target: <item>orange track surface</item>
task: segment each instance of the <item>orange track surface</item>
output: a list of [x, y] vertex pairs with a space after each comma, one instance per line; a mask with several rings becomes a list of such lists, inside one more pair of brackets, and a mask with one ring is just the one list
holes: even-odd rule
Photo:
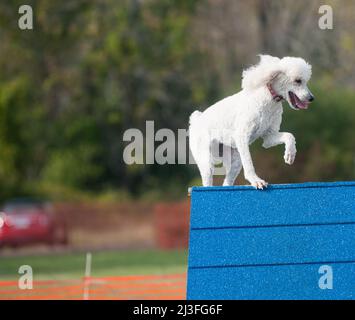
[[18, 281], [0, 281], [0, 300], [80, 300], [85, 299], [84, 291], [89, 293], [85, 296], [90, 300], [108, 300], [151, 299], [166, 300], [185, 299], [186, 285], [186, 274], [171, 274], [169, 275], [150, 275], [106, 277], [100, 278], [96, 277], [84, 278], [80, 280], [52, 280], [34, 281], [33, 285], [33, 289], [21, 290], [18, 286]]

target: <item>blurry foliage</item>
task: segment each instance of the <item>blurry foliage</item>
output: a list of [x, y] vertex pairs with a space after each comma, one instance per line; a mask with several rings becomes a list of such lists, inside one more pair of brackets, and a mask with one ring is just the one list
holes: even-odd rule
[[[336, 21], [341, 26], [328, 34], [317, 29], [317, 3], [286, 0], [288, 5], [281, 6], [274, 0], [233, 1], [191, 0], [119, 0], [67, 0], [27, 0], [34, 10], [34, 31], [20, 31], [17, 26], [18, 8], [22, 1], [0, 2], [0, 200], [12, 196], [39, 193], [54, 197], [82, 199], [91, 198], [124, 200], [137, 195], [152, 200], [168, 196], [176, 198], [186, 195], [186, 187], [198, 177], [197, 167], [178, 165], [151, 165], [126, 167], [122, 158], [123, 148], [122, 135], [127, 128], [140, 128], [144, 133], [146, 120], [155, 120], [155, 128], [187, 128], [189, 114], [196, 109], [203, 109], [227, 94], [237, 92], [242, 67], [255, 63], [257, 53], [262, 52], [278, 55], [302, 55], [314, 65], [313, 88], [318, 99], [307, 112], [285, 111], [283, 128], [294, 133], [297, 139], [298, 156], [294, 166], [288, 167], [282, 162], [283, 147], [263, 151], [259, 145], [252, 147], [258, 173], [273, 182], [287, 182], [313, 180], [354, 179], [354, 160], [355, 94], [346, 88], [354, 87], [354, 61], [351, 13], [332, 1], [337, 11]], [[282, 26], [275, 29], [275, 16]], [[295, 23], [298, 18], [305, 20], [303, 24]]]
[[149, 188], [159, 188], [162, 180], [173, 181], [170, 185], [186, 185], [192, 176], [192, 170], [181, 167], [139, 166], [132, 170], [123, 163], [123, 132], [129, 128], [145, 128], [145, 120], [155, 120], [156, 128], [165, 127], [175, 129], [187, 126], [187, 117], [196, 106], [205, 104], [216, 96], [218, 91], [217, 77], [206, 68], [208, 62], [194, 45], [189, 32], [193, 15], [199, 1], [149, 1], [127, 0], [77, 1], [27, 1], [34, 9], [34, 31], [20, 31], [17, 26], [19, 1], [5, 2], [0, 3], [1, 70], [0, 83], [0, 174], [1, 181], [0, 199], [16, 194], [41, 192], [49, 195], [67, 197], [68, 191], [74, 192], [103, 193], [107, 190], [120, 189], [139, 194]]

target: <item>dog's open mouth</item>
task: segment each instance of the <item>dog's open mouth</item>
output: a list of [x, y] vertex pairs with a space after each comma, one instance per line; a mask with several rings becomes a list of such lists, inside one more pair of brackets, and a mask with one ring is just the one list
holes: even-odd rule
[[309, 103], [308, 101], [301, 101], [296, 94], [295, 94], [291, 91], [289, 91], [289, 98], [292, 105], [295, 109], [308, 109]]

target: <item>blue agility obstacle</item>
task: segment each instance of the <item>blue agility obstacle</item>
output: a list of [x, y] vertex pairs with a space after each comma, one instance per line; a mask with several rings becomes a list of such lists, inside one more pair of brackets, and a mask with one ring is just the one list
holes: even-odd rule
[[265, 190], [261, 191], [248, 186], [220, 187], [193, 187], [191, 191], [191, 206], [187, 295], [187, 299], [355, 299], [355, 182], [338, 182], [334, 183], [314, 183], [271, 185]]

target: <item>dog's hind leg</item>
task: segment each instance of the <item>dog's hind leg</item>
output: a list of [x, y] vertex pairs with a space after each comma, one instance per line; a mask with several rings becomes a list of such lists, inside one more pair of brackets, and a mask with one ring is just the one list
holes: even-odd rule
[[223, 151], [223, 164], [225, 168], [226, 171], [226, 175], [223, 184], [223, 186], [233, 186], [235, 181], [235, 180], [239, 174], [242, 168], [242, 164], [241, 161], [240, 156], [237, 149], [229, 147], [224, 146]]
[[209, 143], [202, 142], [199, 146], [198, 151], [194, 156], [195, 160], [200, 172], [203, 186], [212, 186], [213, 184], [213, 175], [214, 167], [212, 159], [211, 151], [211, 147]]
[[208, 133], [195, 131], [194, 128], [190, 128], [190, 149], [194, 159], [199, 169], [202, 180], [202, 186], [213, 186], [213, 169], [214, 169], [211, 152], [211, 144], [210, 139], [205, 139], [208, 137]]
[[201, 176], [203, 186], [212, 186], [213, 184], [213, 167], [211, 164], [204, 161], [201, 164], [201, 162], [197, 164], [199, 168]]

